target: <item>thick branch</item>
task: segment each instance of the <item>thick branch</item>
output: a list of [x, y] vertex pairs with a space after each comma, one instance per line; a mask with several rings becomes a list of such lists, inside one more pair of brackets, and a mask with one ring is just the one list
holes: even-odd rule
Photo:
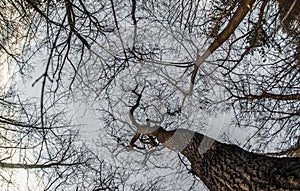
[[55, 166], [74, 166], [84, 164], [79, 162], [77, 163], [56, 163], [40, 164], [28, 164], [14, 163], [10, 163], [0, 162], [0, 168], [18, 169], [38, 169], [53, 168]]
[[262, 99], [268, 98], [269, 99], [280, 100], [287, 101], [291, 100], [300, 101], [300, 94], [291, 94], [287, 95], [281, 94], [276, 94], [264, 92], [262, 94], [258, 95], [251, 95], [243, 97], [237, 97], [240, 99], [247, 99], [251, 100]]
[[[204, 54], [197, 59], [195, 63], [195, 67], [191, 78], [191, 86], [193, 86], [197, 72], [199, 67], [209, 56], [211, 54], [227, 40], [234, 32], [240, 23], [242, 21], [249, 11], [252, 5], [254, 4], [255, 0], [247, 0], [243, 1], [240, 1], [240, 3], [232, 18], [224, 29], [210, 45], [207, 49]], [[191, 87], [190, 91], [193, 88]]]

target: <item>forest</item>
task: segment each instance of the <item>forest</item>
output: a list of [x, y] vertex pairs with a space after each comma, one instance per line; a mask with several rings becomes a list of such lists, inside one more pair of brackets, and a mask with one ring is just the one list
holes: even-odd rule
[[75, 191], [148, 190], [209, 190], [213, 191], [288, 190], [300, 190], [300, 1], [294, 0], [115, 0], [0, 0], [0, 191], [55, 190]]

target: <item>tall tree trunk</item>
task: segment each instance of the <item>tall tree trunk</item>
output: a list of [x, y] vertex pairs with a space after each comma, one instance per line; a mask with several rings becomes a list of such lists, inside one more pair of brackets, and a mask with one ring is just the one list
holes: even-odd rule
[[[213, 191], [223, 191], [237, 190], [241, 191], [258, 190], [300, 190], [300, 158], [290, 158], [286, 157], [280, 158], [261, 155], [247, 151], [235, 145], [227, 144], [219, 142], [202, 134], [188, 130], [183, 129], [179, 129], [175, 131], [167, 131], [162, 128], [150, 128], [144, 127], [139, 129], [141, 133], [145, 134], [151, 137], [156, 137], [159, 142], [171, 149], [178, 149], [191, 163], [192, 172], [201, 179], [208, 188]], [[134, 144], [135, 139], [130, 145]]]

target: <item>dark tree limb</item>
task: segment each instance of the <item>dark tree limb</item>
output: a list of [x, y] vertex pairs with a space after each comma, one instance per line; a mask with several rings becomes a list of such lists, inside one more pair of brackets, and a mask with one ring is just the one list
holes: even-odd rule
[[70, 28], [70, 33], [72, 33], [77, 36], [78, 40], [79, 39], [89, 50], [91, 46], [90, 45], [86, 40], [86, 39], [82, 37], [82, 36], [75, 28], [75, 22], [74, 15], [72, 7], [72, 2], [71, 4], [70, 0], [64, 0], [66, 11], [68, 22], [68, 24]]
[[[251, 8], [255, 1], [256, 0], [246, 0], [244, 1], [239, 1], [239, 3], [238, 7], [233, 16], [229, 22], [224, 29], [210, 45], [205, 52], [205, 53], [198, 58], [195, 63], [193, 72], [191, 78], [191, 86], [190, 90], [192, 90], [192, 86], [194, 85], [197, 72], [199, 68], [199, 67], [209, 56], [211, 54], [227, 40], [234, 32], [238, 26], [247, 14]], [[236, 4], [232, 5], [235, 6], [235, 5]]]

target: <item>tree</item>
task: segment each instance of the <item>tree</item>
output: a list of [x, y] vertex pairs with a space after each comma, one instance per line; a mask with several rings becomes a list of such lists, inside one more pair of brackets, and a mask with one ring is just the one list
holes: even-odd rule
[[[143, 134], [148, 136], [150, 141], [149, 144], [156, 146], [162, 144], [170, 149], [175, 149], [181, 152], [191, 162], [191, 171], [202, 180], [209, 190], [296, 190], [300, 189], [300, 162], [299, 158], [281, 158], [266, 156], [249, 152], [235, 145], [223, 143], [199, 133], [185, 129], [179, 129], [168, 131], [156, 125], [153, 126], [149, 123], [145, 125], [139, 123], [135, 120], [134, 113], [141, 103], [142, 94], [137, 93], [134, 89], [133, 93], [137, 94], [137, 100], [135, 105], [133, 105], [130, 111], [130, 118], [133, 125], [137, 128], [137, 132], [130, 142], [130, 147], [133, 148], [135, 141]], [[157, 144], [154, 138], [159, 142]]]
[[[48, 1], [19, 1], [1, 0], [1, 15], [0, 28], [6, 28], [4, 38], [0, 40], [1, 49], [7, 63], [17, 64], [22, 79], [40, 88], [40, 95], [37, 101], [29, 98], [30, 104], [22, 99], [18, 104], [21, 109], [17, 112], [18, 120], [13, 117], [3, 119], [3, 124], [9, 124], [30, 133], [24, 135], [36, 137], [38, 152], [34, 151], [34, 165], [51, 164], [48, 169], [55, 174], [55, 186], [50, 183], [49, 189], [61, 188], [79, 179], [69, 176], [74, 172], [84, 174], [89, 171], [102, 174], [89, 164], [100, 165], [99, 156], [88, 150], [80, 139], [80, 129], [73, 125], [73, 120], [67, 111], [72, 102], [88, 102], [101, 123], [99, 128], [101, 137], [97, 147], [106, 149], [112, 155], [114, 165], [126, 171], [143, 172], [154, 179], [148, 182], [149, 188], [154, 185], [163, 188], [169, 183], [165, 175], [153, 176], [152, 169], [163, 169], [170, 172], [167, 177], [183, 181], [179, 174], [183, 174], [192, 179], [194, 174], [200, 178], [209, 189], [253, 189], [252, 180], [243, 180], [244, 184], [237, 184], [242, 174], [248, 177], [248, 169], [254, 169], [262, 174], [251, 175], [253, 181], [257, 181], [257, 189], [277, 188], [290, 189], [299, 187], [299, 163], [297, 158], [284, 158], [268, 157], [270, 151], [282, 151], [294, 145], [299, 135], [299, 26], [299, 5], [298, 1], [264, 0], [234, 0], [190, 1], [186, 0], [170, 1], [119, 1], [115, 0], [87, 2], [82, 0]], [[204, 135], [212, 117], [224, 113], [234, 116], [230, 127], [236, 126], [249, 131], [249, 140], [244, 144], [245, 150], [230, 144], [226, 144]], [[258, 163], [277, 172], [276, 163], [286, 165], [278, 176], [290, 173], [290, 177], [277, 180], [270, 171], [264, 171], [259, 167]], [[168, 148], [177, 148], [186, 158], [166, 149], [158, 143], [163, 143]], [[69, 165], [60, 167], [69, 179], [63, 180], [58, 162]], [[229, 163], [237, 160], [250, 161], [239, 166]], [[27, 143], [24, 138], [18, 139], [14, 137], [11, 141], [21, 144]], [[173, 141], [181, 140], [183, 136], [188, 137], [188, 141], [175, 145]], [[139, 188], [138, 184], [120, 181], [131, 188]], [[127, 144], [133, 136], [130, 146], [136, 149], [129, 153]], [[15, 164], [23, 169], [29, 163], [23, 162]], [[220, 167], [220, 174], [214, 173], [213, 165]], [[39, 75], [30, 79], [34, 67]], [[183, 189], [193, 189], [195, 180]], [[15, 165], [11, 162], [3, 161], [3, 166]], [[23, 131], [14, 131], [17, 136], [22, 135]], [[168, 161], [164, 158], [165, 154], [171, 157]], [[266, 154], [255, 154], [249, 150]], [[235, 178], [227, 179], [230, 170], [230, 175]], [[187, 147], [195, 152], [187, 152]], [[217, 160], [209, 160], [213, 155]], [[5, 133], [11, 129], [4, 128]], [[190, 169], [187, 158], [192, 165]], [[132, 169], [133, 163], [138, 166]], [[30, 108], [24, 110], [26, 104]], [[236, 158], [238, 152], [241, 157]], [[9, 103], [13, 100], [4, 100]], [[283, 182], [288, 181], [290, 186]], [[87, 188], [85, 185], [78, 188]]]

